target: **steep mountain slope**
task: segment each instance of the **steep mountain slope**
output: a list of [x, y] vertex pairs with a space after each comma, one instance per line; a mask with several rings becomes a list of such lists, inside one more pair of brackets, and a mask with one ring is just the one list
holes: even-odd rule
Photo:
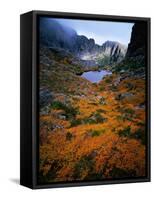
[[118, 63], [124, 59], [126, 52], [127, 49], [125, 45], [120, 44], [119, 42], [113, 41], [106, 41], [102, 46], [102, 50], [100, 55], [98, 57], [98, 62], [102, 65], [106, 64], [111, 65], [114, 63]]
[[41, 46], [50, 47], [55, 47], [64, 48], [65, 50], [69, 50], [73, 48], [74, 44], [75, 41], [77, 36], [76, 32], [72, 29], [64, 26], [62, 26], [55, 20], [53, 20], [49, 18], [40, 18], [40, 22], [39, 26], [40, 30], [39, 29], [40, 37], [40, 44]]

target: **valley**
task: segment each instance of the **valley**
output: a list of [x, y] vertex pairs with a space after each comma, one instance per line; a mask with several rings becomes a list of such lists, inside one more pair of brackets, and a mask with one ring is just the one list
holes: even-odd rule
[[[136, 60], [132, 62], [131, 52], [125, 60], [126, 49], [122, 58], [118, 47], [107, 48], [108, 55], [96, 52], [96, 48], [104, 48], [93, 45], [94, 41], [90, 41], [92, 49], [87, 51], [83, 43], [75, 54], [70, 50], [65, 49], [72, 49], [66, 42], [66, 37], [63, 47], [53, 47], [41, 46], [40, 51], [40, 63], [39, 67], [40, 73], [40, 131], [39, 141], [40, 145], [39, 153], [40, 157], [39, 178], [40, 183], [46, 183], [69, 181], [99, 180], [140, 177], [146, 176], [145, 160], [146, 152], [145, 117], [145, 74], [143, 64], [139, 63], [141, 67], [137, 67], [138, 73], [135, 69], [137, 57], [132, 57]], [[79, 39], [72, 30], [72, 37], [76, 37], [79, 43]], [[132, 72], [128, 67], [134, 65]], [[112, 44], [108, 41], [106, 45]], [[97, 59], [101, 54], [101, 59]], [[82, 40], [87, 40], [83, 37]]]

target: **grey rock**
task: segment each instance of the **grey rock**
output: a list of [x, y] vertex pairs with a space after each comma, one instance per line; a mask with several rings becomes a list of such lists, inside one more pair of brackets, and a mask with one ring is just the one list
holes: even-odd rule
[[51, 127], [53, 127], [53, 130], [57, 129], [61, 129], [65, 128], [61, 125], [55, 124]]
[[39, 95], [39, 99], [40, 107], [43, 107], [47, 105], [51, 102], [52, 97], [52, 93], [47, 89], [41, 88], [40, 91]]
[[133, 96], [135, 96], [131, 93], [127, 92], [128, 93], [122, 93], [121, 95], [121, 93], [116, 96], [115, 99], [118, 100], [123, 100], [125, 98], [129, 98]]

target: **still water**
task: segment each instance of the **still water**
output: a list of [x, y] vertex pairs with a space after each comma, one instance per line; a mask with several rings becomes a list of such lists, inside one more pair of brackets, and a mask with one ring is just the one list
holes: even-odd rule
[[103, 77], [107, 76], [105, 75], [110, 75], [113, 73], [111, 72], [106, 70], [103, 70], [99, 71], [91, 71], [85, 72], [80, 76], [92, 82], [93, 83], [97, 83], [103, 79]]

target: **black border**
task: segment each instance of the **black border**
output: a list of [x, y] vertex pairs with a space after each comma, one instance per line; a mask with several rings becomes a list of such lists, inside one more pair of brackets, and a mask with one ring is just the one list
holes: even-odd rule
[[[149, 182], [151, 181], [151, 159], [150, 161], [151, 153], [151, 145], [150, 140], [151, 142], [150, 125], [150, 101], [151, 103], [150, 94], [151, 89], [150, 84], [150, 79], [151, 75], [150, 68], [150, 41], [151, 43], [150, 36], [151, 38], [150, 31], [150, 27], [151, 23], [150, 18], [124, 16], [100, 15], [77, 13], [55, 12], [45, 11], [32, 11], [32, 22], [33, 20], [32, 29], [32, 184], [31, 188], [35, 189], [48, 188], [62, 187], [83, 186], [98, 185], [111, 184], [126, 183]], [[38, 184], [38, 178], [39, 156], [39, 106], [38, 102], [39, 96], [39, 68], [38, 70], [39, 62], [39, 58], [38, 54], [39, 48], [38, 38], [39, 38], [38, 24], [38, 20], [39, 16], [42, 17], [50, 17], [70, 19], [78, 19], [102, 21], [129, 22], [147, 22], [147, 36], [148, 34], [147, 43], [147, 54], [146, 59], [147, 57], [146, 85], [146, 89], [147, 93], [146, 98], [147, 106], [146, 104], [147, 111], [146, 109], [147, 135], [147, 147], [146, 156], [147, 154], [146, 160], [147, 174], [145, 177], [141, 177], [125, 179], [121, 179], [93, 181], [83, 181], [65, 182], [61, 182], [46, 184], [41, 184], [43, 185]]]
[[[32, 187], [32, 160], [33, 162], [32, 155], [32, 109], [31, 111], [32, 105], [32, 70], [31, 72], [32, 66], [32, 47], [31, 49], [32, 43], [32, 12], [28, 13], [20, 16], [20, 184], [24, 185], [28, 187]], [[27, 143], [29, 146], [29, 148], [27, 148]]]

